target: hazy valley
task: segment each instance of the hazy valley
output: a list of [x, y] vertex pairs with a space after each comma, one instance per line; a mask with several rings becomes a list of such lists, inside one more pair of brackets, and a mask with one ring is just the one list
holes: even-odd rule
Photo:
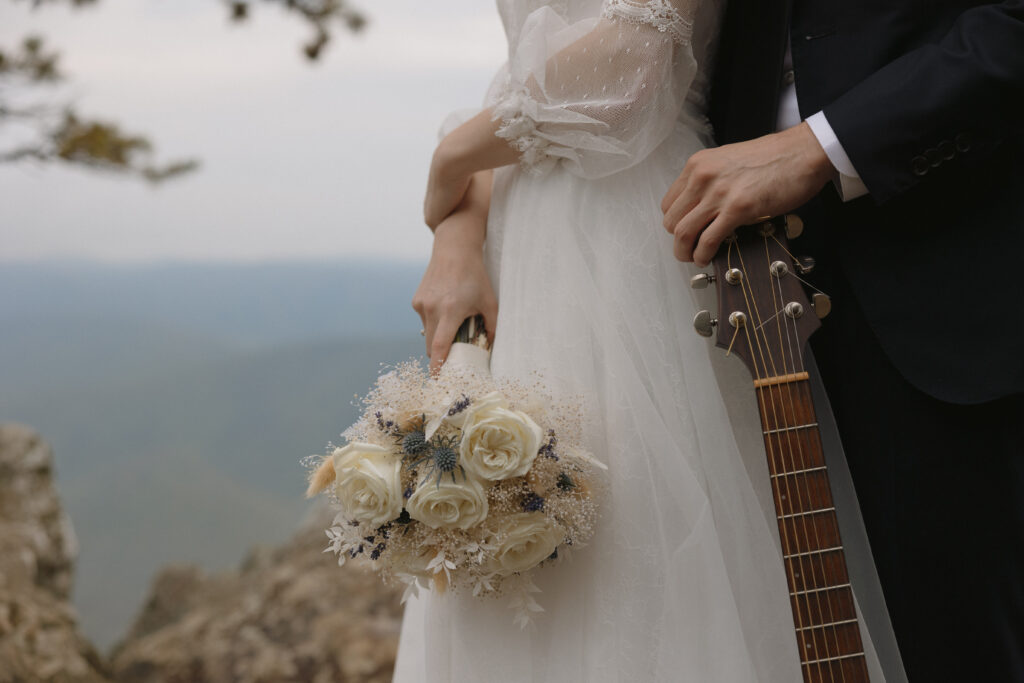
[[418, 319], [408, 304], [422, 271], [422, 264], [354, 263], [329, 264], [104, 266], [68, 264], [0, 265], [0, 422], [26, 422], [41, 432], [55, 446], [57, 485], [81, 543], [74, 597], [86, 635], [103, 648], [119, 637], [135, 613], [155, 571], [168, 563], [193, 562], [211, 570], [236, 564], [252, 544], [280, 543], [292, 533], [304, 514], [302, 456], [323, 451], [355, 417], [354, 395], [364, 392], [385, 363], [423, 354]]

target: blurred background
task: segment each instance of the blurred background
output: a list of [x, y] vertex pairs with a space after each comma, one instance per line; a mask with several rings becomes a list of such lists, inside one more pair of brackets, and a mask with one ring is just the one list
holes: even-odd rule
[[0, 422], [28, 424], [53, 445], [57, 491], [77, 535], [74, 601], [84, 635], [102, 650], [124, 635], [141, 606], [155, 572], [169, 563], [192, 563], [208, 571], [237, 566], [252, 545], [286, 542], [307, 512], [301, 457], [323, 451], [355, 417], [354, 395], [364, 393], [383, 363], [423, 354], [419, 321], [409, 303], [429, 256], [430, 234], [421, 219], [422, 190], [440, 122], [453, 109], [478, 106], [493, 74], [504, 60], [504, 38], [493, 4], [477, 0], [350, 2], [323, 0], [0, 0]]

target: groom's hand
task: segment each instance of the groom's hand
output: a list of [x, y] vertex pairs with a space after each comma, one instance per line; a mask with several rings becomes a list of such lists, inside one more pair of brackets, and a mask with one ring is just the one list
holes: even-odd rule
[[674, 254], [681, 261], [693, 261], [702, 268], [709, 264], [720, 244], [740, 226], [757, 222], [759, 218], [781, 215], [799, 207], [815, 196], [833, 176], [835, 170], [807, 123], [802, 123], [789, 129], [752, 140], [699, 151], [692, 156], [663, 199], [664, 228], [675, 237]]

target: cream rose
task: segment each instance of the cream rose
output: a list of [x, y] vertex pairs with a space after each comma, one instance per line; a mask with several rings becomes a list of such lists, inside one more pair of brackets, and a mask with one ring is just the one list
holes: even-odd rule
[[347, 517], [369, 525], [375, 528], [398, 517], [402, 509], [402, 495], [400, 475], [401, 460], [388, 449], [372, 444], [356, 442], [334, 451], [332, 455], [333, 466], [336, 473], [334, 488], [335, 494], [341, 503]]
[[411, 518], [421, 522], [433, 528], [440, 527], [466, 529], [476, 526], [486, 518], [488, 511], [487, 495], [483, 485], [471, 475], [464, 479], [460, 477], [456, 483], [443, 482], [438, 486], [432, 477], [418, 487], [405, 504]]
[[460, 464], [469, 471], [482, 479], [494, 481], [525, 475], [533, 464], [541, 445], [542, 429], [524, 412], [510, 410], [507, 400], [499, 393], [493, 392], [472, 403], [465, 418], [460, 448]]
[[526, 512], [505, 516], [487, 539], [487, 543], [497, 548], [484, 564], [485, 571], [506, 575], [531, 569], [550, 556], [564, 539], [564, 533], [548, 516], [540, 512]]

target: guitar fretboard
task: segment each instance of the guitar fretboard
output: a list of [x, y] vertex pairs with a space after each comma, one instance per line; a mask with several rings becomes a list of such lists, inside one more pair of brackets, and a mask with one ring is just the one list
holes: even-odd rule
[[818, 427], [806, 373], [755, 381], [761, 415], [770, 476], [804, 679], [805, 683], [865, 683], [869, 680], [858, 623]]

